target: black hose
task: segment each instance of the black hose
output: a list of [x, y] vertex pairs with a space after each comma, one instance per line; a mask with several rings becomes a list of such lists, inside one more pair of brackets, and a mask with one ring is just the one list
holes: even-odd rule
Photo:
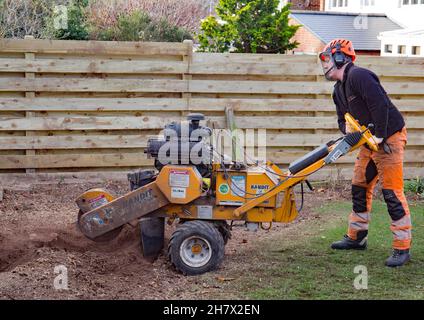
[[299, 209], [297, 208], [296, 208], [299, 213], [302, 211], [304, 203], [304, 189], [303, 182], [301, 182], [301, 204]]

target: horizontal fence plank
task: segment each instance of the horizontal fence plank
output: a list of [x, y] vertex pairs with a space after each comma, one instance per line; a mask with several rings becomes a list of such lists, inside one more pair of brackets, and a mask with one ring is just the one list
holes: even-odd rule
[[[332, 93], [334, 84], [329, 82], [322, 83], [318, 82], [255, 81], [232, 81], [210, 80], [166, 80], [168, 79], [154, 80], [122, 79], [93, 79], [89, 78], [85, 79], [78, 78], [72, 79], [38, 78], [36, 79], [0, 78], [0, 91], [7, 92], [14, 91], [27, 92], [25, 91], [38, 92], [150, 92], [213, 93], [242, 94], [291, 94], [295, 95], [320, 94], [329, 95]], [[424, 95], [424, 82], [387, 82], [382, 84], [390, 95]]]
[[[318, 133], [311, 134], [305, 133], [294, 134], [280, 133], [267, 133], [267, 147], [281, 147], [285, 146], [290, 147], [316, 147], [338, 138], [338, 136], [343, 135], [340, 133], [336, 134]], [[415, 146], [424, 146], [424, 135], [421, 133], [408, 133], [408, 147]]]
[[[280, 152], [276, 151], [267, 151], [267, 158], [273, 162], [281, 164], [287, 164], [291, 163], [306, 154], [306, 152], [292, 152], [284, 151]], [[404, 163], [413, 163], [417, 162], [417, 159], [424, 159], [424, 150], [406, 150], [404, 157]], [[353, 164], [357, 156], [357, 152], [354, 152], [342, 157], [337, 160], [336, 164]]]
[[0, 119], [0, 131], [5, 130], [9, 131], [14, 130], [46, 131], [47, 130], [107, 130], [144, 129], [161, 129], [168, 123], [172, 121], [179, 121], [179, 118], [153, 117], [149, 117], [144, 117], [53, 117], [47, 118], [41, 117], [6, 119]]
[[[192, 98], [189, 102], [189, 106], [190, 110], [209, 111], [224, 111], [226, 107], [232, 107], [236, 111], [283, 111], [306, 112], [335, 112], [335, 106], [332, 99], [227, 99], [223, 98], [219, 99]], [[393, 100], [393, 102], [401, 111], [410, 112], [424, 112], [424, 99], [406, 100]]]
[[131, 92], [187, 92], [189, 84], [186, 80], [169, 80], [165, 79], [157, 80], [119, 79], [83, 79], [79, 78], [71, 79], [40, 78], [32, 79], [8, 79], [0, 78], [0, 91], [43, 92], [118, 92], [122, 93]]
[[0, 52], [16, 52], [51, 53], [74, 54], [89, 54], [96, 55], [100, 54], [113, 55], [184, 55], [191, 54], [192, 47], [185, 43], [130, 42], [118, 41], [88, 41], [66, 40], [41, 40], [37, 39], [33, 40], [27, 39], [0, 39]]
[[177, 74], [188, 73], [189, 67], [187, 62], [179, 61], [127, 61], [101, 60], [84, 60], [68, 59], [64, 60], [56, 59], [45, 59], [30, 61], [23, 59], [0, 59], [0, 72], [22, 72], [45, 73], [97, 73], [120, 74], [136, 74], [140, 73], [155, 74]]
[[122, 99], [112, 98], [28, 98], [0, 98], [0, 111], [94, 111], [98, 112], [107, 111], [180, 111], [189, 110], [187, 99], [169, 98], [126, 98]]
[[331, 94], [334, 84], [328, 82], [324, 83], [310, 82], [296, 82], [274, 81], [231, 81], [209, 80], [192, 80], [189, 85], [190, 85], [190, 93], [219, 93], [264, 94], [295, 94], [299, 95], [304, 94]]
[[[182, 121], [181, 117], [167, 117], [151, 116], [129, 117], [124, 116], [118, 117], [83, 117], [72, 116], [68, 117], [44, 117], [22, 118], [0, 118], [0, 131], [27, 131], [72, 130], [128, 130], [161, 129], [172, 121]], [[302, 117], [288, 116], [269, 117], [253, 116], [238, 116], [236, 119], [236, 126], [241, 129], [290, 129], [294, 130], [309, 129], [338, 129], [337, 117], [333, 116]], [[414, 129], [424, 129], [424, 117], [411, 117], [406, 118], [407, 128]], [[224, 116], [209, 116], [208, 120], [215, 121], [219, 128], [225, 128], [226, 124]]]
[[358, 55], [355, 63], [363, 65], [364, 64], [376, 65], [393, 66], [397, 65], [414, 66], [424, 66], [424, 58], [420, 57], [388, 57], [374, 56], [362, 55]]
[[148, 136], [142, 135], [81, 135], [61, 135], [57, 136], [30, 136], [4, 137], [0, 136], [0, 150], [24, 150], [28, 149], [32, 150], [41, 149], [90, 149], [113, 148], [143, 148], [147, 146]]
[[95, 111], [99, 112], [104, 111], [181, 111], [188, 110], [188, 100], [175, 98], [174, 99], [166, 98], [125, 98], [123, 99], [109, 98], [28, 98], [0, 98], [0, 111]]
[[[208, 80], [194, 80], [189, 83], [191, 93], [231, 93], [254, 94], [294, 94], [298, 95], [307, 94], [321, 94], [330, 95], [333, 91], [334, 83], [328, 82], [298, 82], [294, 81], [290, 82], [280, 81], [230, 81]], [[382, 84], [389, 94], [412, 95], [424, 95], [424, 83], [416, 82], [417, 83], [409, 82], [387, 82]]]
[[[239, 112], [245, 111], [294, 112], [335, 112], [335, 107], [332, 99], [244, 99], [218, 98], [180, 98], [126, 98], [122, 99], [112, 98], [0, 98], [0, 111], [95, 111], [99, 112], [106, 111], [218, 111], [223, 112], [226, 107], [232, 107], [234, 111]], [[424, 99], [404, 99], [392, 101], [402, 112], [424, 112]]]
[[[102, 168], [91, 168], [86, 171], [74, 172], [68, 172], [64, 171], [58, 172], [17, 173], [0, 174], [0, 184], [9, 190], [20, 190], [23, 188], [29, 188], [28, 181], [31, 181], [34, 185], [62, 183], [77, 183], [89, 181], [91, 182], [100, 183], [107, 181], [116, 181], [127, 182], [127, 173], [133, 170], [119, 170], [119, 168], [106, 171]], [[330, 166], [322, 169], [308, 177], [308, 181], [319, 181], [334, 182], [350, 184], [350, 181], [340, 181], [352, 179], [352, 171], [351, 167]], [[404, 169], [404, 175], [405, 179], [415, 179], [424, 176], [424, 167], [412, 167], [406, 166]]]
[[61, 154], [47, 155], [5, 155], [0, 155], [0, 169], [16, 169], [33, 168], [37, 169], [46, 168], [67, 168], [102, 167], [147, 166], [153, 166], [153, 160], [147, 159], [145, 155], [141, 153], [119, 153], [115, 154], [87, 154], [65, 155]]
[[283, 63], [239, 63], [234, 62], [218, 63], [214, 61], [195, 64], [190, 67], [190, 73], [194, 75], [205, 74], [210, 74], [214, 75], [218, 74], [233, 75], [245, 75], [278, 76], [294, 76], [321, 75], [322, 73], [321, 69], [316, 63], [312, 64], [295, 64], [287, 62]]
[[[144, 153], [125, 153], [122, 152], [114, 154], [62, 154], [40, 155], [0, 155], [0, 169], [21, 169], [30, 167], [39, 169], [44, 168], [71, 168], [80, 167], [84, 168], [91, 167], [112, 167], [149, 166], [153, 166], [153, 159], [148, 159]], [[304, 153], [284, 152], [267, 152], [267, 158], [277, 164], [286, 166], [297, 159], [304, 155]], [[417, 159], [424, 158], [424, 151], [407, 150], [405, 154], [405, 163], [415, 163]], [[337, 160], [337, 164], [353, 164], [355, 160], [355, 155], [350, 154]]]
[[286, 62], [302, 64], [309, 63], [318, 63], [318, 58], [314, 55], [292, 55], [270, 54], [255, 54], [233, 53], [198, 53], [194, 52], [192, 56], [193, 65], [212, 62], [217, 64], [228, 63], [288, 63]]
[[[114, 148], [118, 149], [131, 148], [145, 148], [147, 145], [147, 140], [151, 137], [143, 134], [125, 135], [115, 134], [117, 135], [68, 135], [46, 136], [0, 136], [0, 150], [40, 150], [44, 149], [48, 150], [63, 149], [105, 149]], [[312, 134], [304, 133], [300, 134], [276, 133], [267, 133], [266, 147], [317, 147], [335, 139], [342, 135], [341, 133], [335, 134]], [[424, 135], [420, 133], [408, 133], [408, 148], [413, 146], [415, 147], [424, 145]], [[254, 145], [257, 146], [257, 140]]]

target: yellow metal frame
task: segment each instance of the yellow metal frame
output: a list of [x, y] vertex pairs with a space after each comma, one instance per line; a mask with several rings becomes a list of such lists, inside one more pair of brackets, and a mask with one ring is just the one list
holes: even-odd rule
[[[270, 173], [263, 171], [263, 178], [252, 180], [261, 185], [272, 183], [271, 189], [253, 198], [240, 198], [244, 202], [238, 207], [217, 204], [213, 199], [205, 199], [200, 196], [208, 191], [202, 189], [202, 183], [207, 187], [212, 187], [210, 181], [207, 184], [192, 166], [165, 166], [155, 181], [116, 199], [105, 191], [100, 189], [94, 189], [87, 192], [77, 199], [77, 203], [84, 213], [81, 219], [83, 227], [86, 226], [86, 235], [97, 236], [103, 232], [111, 230], [115, 225], [103, 227], [103, 231], [98, 228], [91, 230], [92, 219], [104, 219], [106, 225], [108, 214], [114, 211], [119, 212], [117, 226], [119, 222], [119, 216], [139, 218], [150, 214], [183, 219], [230, 220], [243, 220], [251, 222], [292, 222], [298, 215], [295, 203], [293, 187], [326, 165], [325, 159], [321, 159], [293, 175], [290, 171], [283, 172], [278, 166], [269, 161], [265, 165]], [[365, 144], [377, 152], [378, 148], [369, 129], [360, 125], [350, 114], [346, 114], [345, 119], [354, 131], [359, 131], [363, 134], [361, 139], [349, 152], [354, 150]], [[213, 163], [213, 172], [216, 186], [219, 175], [223, 173], [223, 169], [219, 163]], [[248, 181], [249, 170], [247, 169], [238, 173], [246, 176], [246, 181]], [[330, 153], [336, 148], [337, 143], [328, 147]], [[177, 192], [184, 192], [184, 198], [179, 198]], [[97, 203], [99, 196], [104, 198], [101, 203]], [[270, 174], [275, 174], [275, 179], [269, 179]], [[172, 181], [171, 172], [176, 175]], [[187, 176], [176, 176], [181, 173]], [[251, 190], [246, 185], [246, 190]]]
[[[308, 176], [317, 171], [326, 165], [324, 159], [321, 159], [299, 172], [293, 175], [288, 172], [286, 174], [287, 179], [282, 180], [279, 185], [262, 196], [247, 202], [234, 210], [234, 215], [237, 217], [241, 217], [242, 215], [258, 205], [281, 192], [287, 190], [308, 177]], [[369, 129], [364, 126], [360, 126], [358, 122], [348, 113], [345, 116], [345, 120], [350, 124], [354, 131], [359, 131], [363, 132], [363, 136], [361, 139], [350, 151], [350, 153], [366, 143], [372, 150], [378, 151], [378, 146], [375, 142]], [[283, 204], [288, 207], [287, 201], [291, 201], [287, 194]], [[329, 147], [330, 152], [334, 149], [335, 145]], [[283, 222], [284, 219], [280, 220], [276, 219], [275, 221]]]

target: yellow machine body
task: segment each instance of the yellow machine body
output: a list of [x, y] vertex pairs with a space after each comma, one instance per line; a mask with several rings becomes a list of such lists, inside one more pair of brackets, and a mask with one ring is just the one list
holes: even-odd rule
[[[255, 167], [242, 170], [231, 170], [225, 171], [221, 169], [216, 172], [216, 204], [226, 206], [239, 206], [252, 199], [272, 189], [278, 183], [278, 179], [277, 179], [271, 175], [267, 175], [267, 171], [259, 167]], [[275, 208], [276, 204], [276, 197], [274, 197], [258, 205], [258, 207], [264, 207]]]
[[375, 151], [379, 149], [373, 140], [371, 132], [366, 128], [359, 125], [357, 121], [348, 114], [345, 120], [357, 131], [361, 133], [358, 141], [351, 145], [346, 147], [346, 140], [339, 143], [333, 142], [321, 147], [327, 152], [323, 155], [320, 150], [301, 160], [301, 166], [294, 167], [284, 172], [277, 166], [269, 161], [265, 164], [242, 168], [228, 167], [220, 163], [214, 163], [209, 177], [203, 179], [195, 165], [167, 165], [161, 168], [159, 174], [148, 183], [120, 197], [114, 199], [112, 195], [101, 189], [93, 189], [86, 192], [76, 200], [82, 214], [79, 220], [80, 229], [88, 237], [93, 239], [113, 230], [133, 220], [143, 217], [167, 217], [171, 219], [178, 218], [185, 220], [197, 219], [206, 220], [243, 220], [247, 222], [291, 222], [298, 216], [293, 190], [294, 186], [305, 180], [313, 173], [325, 166], [337, 160], [340, 154], [345, 154], [365, 144]]
[[88, 190], [81, 195], [75, 200], [82, 213], [88, 212], [105, 204], [110, 203], [115, 197], [105, 190], [100, 188], [97, 188]]
[[196, 169], [192, 166], [184, 166], [166, 165], [161, 171], [156, 179], [156, 184], [171, 204], [186, 204], [200, 197], [202, 190], [202, 184], [203, 182], [202, 177]]

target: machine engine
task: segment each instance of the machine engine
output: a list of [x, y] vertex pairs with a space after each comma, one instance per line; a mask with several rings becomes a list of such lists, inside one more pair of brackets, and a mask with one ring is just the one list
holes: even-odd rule
[[163, 132], [163, 137], [151, 138], [148, 140], [147, 147], [144, 152], [151, 158], [155, 158], [155, 168], [160, 171], [166, 164], [183, 165], [194, 165], [202, 176], [206, 177], [210, 176], [212, 169], [212, 147], [208, 141], [212, 135], [212, 131], [209, 127], [200, 126], [199, 122], [205, 119], [204, 114], [197, 114], [193, 113], [188, 115], [186, 121], [180, 123], [172, 122], [166, 125]]

